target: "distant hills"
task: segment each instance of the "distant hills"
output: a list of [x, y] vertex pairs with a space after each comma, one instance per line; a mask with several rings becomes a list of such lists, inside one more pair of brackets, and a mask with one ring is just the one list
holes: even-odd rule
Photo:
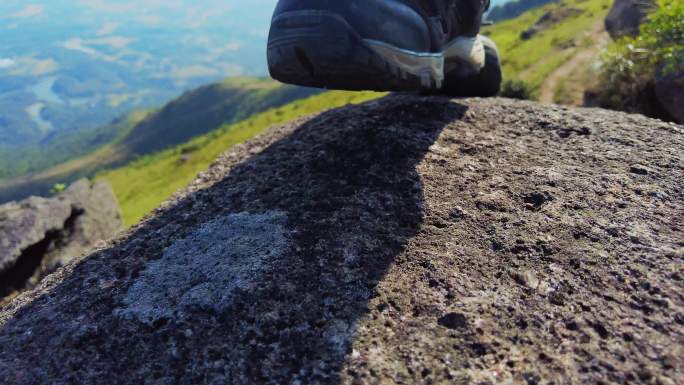
[[519, 16], [529, 10], [553, 2], [558, 2], [561, 0], [519, 0], [515, 1], [512, 1], [497, 5], [492, 7], [486, 16], [487, 20], [494, 21], [494, 22], [514, 18]]
[[283, 85], [274, 81], [262, 78], [233, 78], [225, 81], [204, 86], [186, 93], [169, 103], [160, 110], [144, 119], [133, 127], [131, 131], [120, 141], [119, 146], [135, 156], [149, 154], [186, 141], [215, 129], [221, 125], [240, 121], [254, 114], [320, 93], [324, 90]]
[[[111, 124], [89, 133], [65, 138], [55, 144], [25, 152], [5, 153], [1, 164], [6, 173], [17, 172], [18, 167], [26, 163], [38, 171], [25, 175], [0, 179], [0, 202], [24, 198], [29, 195], [46, 195], [55, 183], [68, 183], [82, 177], [92, 176], [98, 170], [119, 166], [141, 157], [187, 141], [215, 129], [222, 124], [236, 122], [253, 114], [286, 104], [321, 92], [321, 90], [282, 85], [271, 80], [260, 78], [234, 78], [190, 91], [158, 110], [142, 111], [131, 113]], [[62, 161], [70, 154], [80, 156]], [[90, 150], [80, 150], [79, 146]]]

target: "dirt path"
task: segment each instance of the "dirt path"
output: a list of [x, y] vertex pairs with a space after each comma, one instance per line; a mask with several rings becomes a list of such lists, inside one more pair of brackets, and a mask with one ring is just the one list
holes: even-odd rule
[[[540, 88], [540, 102], [550, 104], [555, 102], [555, 95], [562, 82], [580, 71], [589, 71], [592, 61], [596, 59], [600, 51], [607, 46], [610, 39], [601, 21], [594, 26], [589, 34], [595, 44], [590, 47], [576, 50], [576, 53], [564, 64], [550, 74]], [[574, 84], [571, 91], [572, 105], [578, 106], [582, 105], [583, 95], [586, 85], [582, 84]]]

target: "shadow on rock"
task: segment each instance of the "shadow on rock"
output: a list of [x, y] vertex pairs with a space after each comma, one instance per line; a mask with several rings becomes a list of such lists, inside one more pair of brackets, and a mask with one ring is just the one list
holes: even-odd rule
[[0, 319], [0, 375], [8, 384], [59, 383], [121, 384], [126, 383], [164, 384], [233, 383], [335, 383], [351, 347], [358, 322], [368, 313], [368, 301], [374, 297], [376, 286], [422, 224], [424, 213], [422, 182], [416, 168], [448, 122], [461, 118], [468, 108], [446, 99], [388, 97], [378, 102], [326, 112], [299, 125], [280, 128], [221, 158], [203, 177], [209, 187], [189, 191], [113, 247], [94, 254], [85, 261], [50, 278], [55, 283], [34, 300], [25, 297], [11, 305]]

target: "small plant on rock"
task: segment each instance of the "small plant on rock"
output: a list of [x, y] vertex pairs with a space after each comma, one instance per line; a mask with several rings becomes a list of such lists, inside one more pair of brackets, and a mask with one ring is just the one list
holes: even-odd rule
[[500, 96], [505, 97], [516, 99], [528, 100], [532, 99], [532, 87], [526, 81], [514, 79], [510, 79], [503, 82], [502, 87], [500, 92]]

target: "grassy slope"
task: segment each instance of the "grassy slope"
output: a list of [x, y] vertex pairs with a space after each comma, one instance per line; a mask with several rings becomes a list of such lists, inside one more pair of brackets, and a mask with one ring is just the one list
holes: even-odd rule
[[359, 103], [379, 97], [384, 94], [369, 92], [354, 92], [331, 91], [261, 113], [237, 123], [224, 125], [212, 132], [194, 139], [187, 143], [138, 160], [124, 167], [100, 173], [97, 178], [110, 182], [119, 201], [126, 225], [133, 225], [178, 190], [184, 187], [213, 162], [217, 156], [234, 145], [243, 142], [264, 131], [271, 126], [285, 123], [297, 117], [352, 103]]
[[[594, 44], [593, 40], [590, 36], [591, 32], [598, 23], [602, 23], [613, 0], [567, 0], [559, 4], [550, 4], [543, 7], [531, 10], [514, 19], [500, 22], [484, 28], [483, 32], [495, 40], [501, 52], [504, 74], [506, 79], [519, 79], [527, 81], [536, 91], [550, 74], [578, 52]], [[557, 7], [572, 7], [582, 10], [581, 14], [572, 16], [551, 25], [528, 40], [520, 40], [520, 34], [536, 23], [543, 14]]]
[[317, 90], [286, 86], [269, 79], [245, 78], [234, 78], [188, 92], [159, 110], [133, 113], [115, 125], [117, 134], [112, 141], [73, 159], [63, 162], [33, 174], [0, 180], [0, 201], [21, 199], [29, 195], [45, 195], [55, 183], [70, 183], [79, 178], [92, 176], [102, 169], [121, 166], [137, 158], [186, 142], [195, 136], [202, 135], [227, 122], [234, 123], [254, 114], [301, 99], [321, 92]]

